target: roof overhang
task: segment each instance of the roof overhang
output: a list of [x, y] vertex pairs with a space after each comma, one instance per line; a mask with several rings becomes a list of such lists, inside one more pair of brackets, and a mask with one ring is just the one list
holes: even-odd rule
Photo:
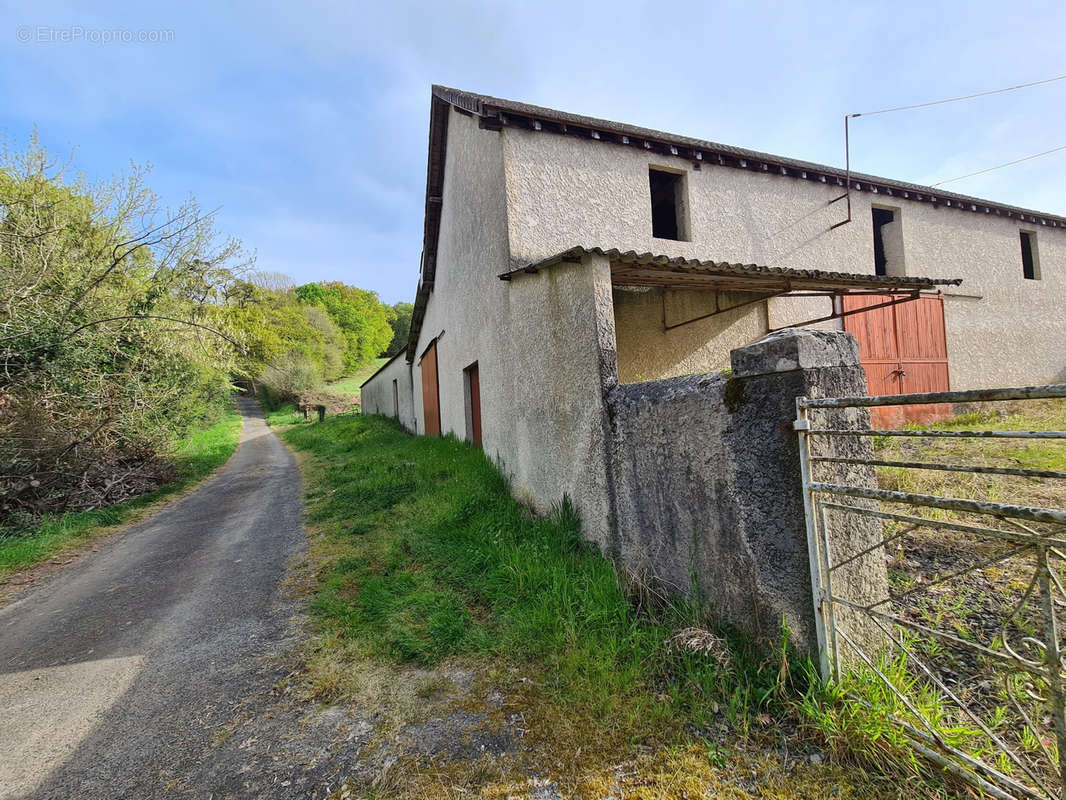
[[882, 293], [899, 292], [917, 292], [962, 284], [961, 278], [947, 279], [906, 276], [884, 276], [739, 264], [600, 248], [578, 246], [498, 276], [503, 280], [510, 280], [519, 275], [538, 272], [558, 264], [579, 262], [589, 255], [597, 255], [610, 260], [612, 284], [619, 286], [645, 286], [679, 289], [766, 293], [777, 295], [793, 292], [822, 292], [843, 293], [860, 291]]
[[[564, 135], [639, 149], [646, 152], [691, 159], [693, 163], [740, 169], [798, 180], [816, 182], [883, 196], [886, 203], [902, 199], [961, 211], [1007, 217], [1023, 223], [1066, 229], [1066, 217], [1008, 205], [898, 180], [847, 172], [843, 169], [664, 132], [434, 85], [431, 91], [431, 103], [422, 261], [406, 358], [413, 363], [430, 293], [434, 285], [442, 204], [449, 110], [476, 117], [481, 128], [498, 131], [506, 127]], [[890, 292], [896, 285], [886, 278], [875, 288]], [[897, 287], [912, 291], [914, 283]], [[701, 288], [726, 288], [721, 281], [715, 287], [705, 286]], [[696, 277], [686, 283], [696, 289]]]
[[409, 363], [413, 362], [430, 294], [434, 287], [443, 193], [449, 113], [451, 106], [448, 101], [433, 93], [431, 98], [423, 242], [419, 279], [413, 311], [406, 356]]

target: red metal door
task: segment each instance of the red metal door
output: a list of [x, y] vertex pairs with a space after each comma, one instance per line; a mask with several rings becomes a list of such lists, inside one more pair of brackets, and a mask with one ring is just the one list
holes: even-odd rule
[[480, 403], [480, 385], [478, 364], [476, 363], [468, 368], [469, 391], [471, 408], [471, 437], [474, 444], [480, 448], [482, 444], [482, 429]]
[[435, 339], [423, 354], [421, 362], [422, 392], [423, 399], [425, 435], [430, 436], [441, 436], [441, 423], [439, 401], [438, 368], [436, 345]]
[[[844, 329], [855, 336], [858, 342], [861, 362], [867, 374], [868, 394], [875, 395], [944, 391], [949, 389], [946, 340], [942, 296], [926, 296], [844, 317]], [[950, 404], [879, 407], [870, 410], [873, 426], [880, 428], [898, 427], [907, 422], [927, 422], [950, 417]], [[843, 296], [843, 310], [848, 313], [884, 303], [889, 299], [884, 296], [864, 295], [848, 296]]]

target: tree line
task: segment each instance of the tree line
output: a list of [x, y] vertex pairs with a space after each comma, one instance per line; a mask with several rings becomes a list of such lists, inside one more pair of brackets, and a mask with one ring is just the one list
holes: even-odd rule
[[410, 319], [410, 304], [385, 305], [375, 293], [335, 281], [298, 286], [281, 274], [259, 272], [240, 242], [217, 231], [214, 218], [193, 199], [168, 210], [147, 185], [147, 170], [136, 166], [114, 179], [91, 182], [47, 154], [34, 137], [23, 151], [4, 150], [0, 162], [0, 528], [10, 531], [46, 512], [93, 508], [116, 502], [168, 480], [168, 451], [192, 428], [216, 421], [230, 404], [234, 380], [254, 379], [280, 398], [290, 397], [355, 371], [375, 357], [402, 349]]
[[286, 276], [275, 273], [253, 273], [244, 282], [242, 294], [231, 310], [231, 318], [244, 349], [237, 355], [234, 373], [258, 382], [273, 398], [284, 400], [298, 398], [300, 394], [343, 376], [351, 375], [376, 357], [397, 353], [405, 344], [413, 306], [407, 302], [389, 306], [382, 303], [376, 293], [335, 281], [314, 283], [296, 286]]

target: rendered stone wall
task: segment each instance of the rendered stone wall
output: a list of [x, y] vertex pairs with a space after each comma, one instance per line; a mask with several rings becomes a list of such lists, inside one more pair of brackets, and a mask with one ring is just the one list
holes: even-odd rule
[[507, 340], [508, 364], [515, 377], [513, 401], [509, 409], [511, 453], [503, 462], [516, 496], [542, 514], [567, 497], [579, 513], [586, 538], [606, 548], [611, 528], [610, 483], [607, 454], [607, 416], [604, 409], [605, 393], [617, 383], [609, 263], [603, 257], [588, 256], [583, 263], [563, 264], [535, 275], [517, 277], [510, 282], [512, 327]]
[[[766, 333], [766, 302], [746, 305], [711, 317], [698, 319], [715, 310], [715, 292], [673, 291], [650, 287], [614, 287], [614, 310], [616, 323], [619, 379], [623, 384], [728, 368], [730, 348], [755, 341]], [[722, 292], [719, 307], [730, 308], [750, 300], [751, 294]], [[664, 326], [685, 323], [689, 320], [697, 320], [668, 330]]]
[[[609, 548], [617, 564], [689, 595], [694, 592], [719, 615], [756, 635], [775, 637], [784, 618], [796, 645], [813, 653], [816, 645], [797, 439], [792, 427], [795, 397], [865, 394], [865, 381], [853, 336], [838, 332], [786, 330], [733, 352], [733, 378], [706, 374], [615, 387], [606, 397], [610, 422], [615, 523]], [[877, 551], [839, 578], [848, 583], [849, 597], [881, 599], [888, 589], [883, 556]], [[857, 517], [835, 527], [833, 536], [846, 538], [852, 552], [859, 543], [875, 544], [880, 533], [877, 523]], [[823, 446], [822, 454], [869, 456], [871, 443], [863, 437], [838, 437], [831, 448]], [[868, 467], [835, 466], [819, 477], [843, 483], [867, 483], [873, 477]], [[834, 427], [868, 426], [868, 413], [858, 409], [835, 412]]]
[[464, 371], [476, 362], [479, 369], [482, 410], [482, 434], [485, 453], [492, 459], [510, 464], [515, 456], [512, 432], [514, 378], [507, 346], [511, 324], [508, 285], [496, 277], [507, 268], [506, 207], [501, 142], [498, 132], [479, 129], [476, 119], [451, 110], [449, 116], [440, 234], [437, 246], [436, 277], [415, 351], [413, 382], [415, 433], [425, 432], [420, 359], [430, 341], [437, 337], [438, 381], [442, 432], [468, 441], [472, 435], [467, 423]]
[[[412, 365], [407, 362], [405, 355], [401, 354], [389, 362], [365, 383], [361, 390], [361, 409], [364, 414], [379, 414], [397, 418], [406, 429], [412, 432], [416, 432], [416, 423], [412, 376]], [[394, 398], [393, 387], [394, 379], [396, 383], [396, 393]], [[399, 406], [398, 413], [395, 405]]]
[[[844, 204], [830, 202], [841, 193], [841, 187], [704, 163], [697, 172], [690, 160], [582, 138], [507, 127], [501, 132], [507, 187], [509, 254], [512, 266], [522, 266], [578, 245], [782, 267], [873, 274], [874, 265], [871, 207], [886, 204], [899, 209], [904, 275], [963, 279], [963, 284], [944, 292], [951, 389], [964, 389], [1062, 382], [1066, 375], [1066, 229], [1036, 225], [1013, 218], [858, 191], [852, 193], [852, 222], [833, 228], [844, 219]], [[713, 318], [663, 334], [658, 311], [641, 318], [619, 305], [619, 373], [625, 382], [638, 373], [646, 378], [669, 377], [691, 371], [719, 369], [721, 348], [744, 347], [765, 331], [765, 316], [773, 329], [829, 313], [827, 300], [776, 298], [723, 327]], [[649, 166], [685, 172], [689, 198], [689, 242], [653, 238], [648, 183]], [[1035, 231], [1041, 280], [1027, 280], [1022, 277], [1019, 230]], [[717, 347], [693, 343], [692, 330], [719, 337]], [[645, 329], [626, 337], [622, 315]]]

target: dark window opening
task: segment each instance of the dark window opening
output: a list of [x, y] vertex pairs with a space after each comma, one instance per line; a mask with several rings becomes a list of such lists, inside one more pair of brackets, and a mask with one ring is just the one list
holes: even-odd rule
[[399, 416], [398, 397], [398, 380], [394, 379], [392, 383], [393, 399], [393, 416], [397, 417]]
[[676, 240], [684, 240], [682, 211], [683, 195], [683, 175], [651, 169], [649, 173], [652, 217], [652, 235], [656, 238]]
[[1024, 279], [1035, 280], [1039, 278], [1037, 270], [1037, 266], [1035, 252], [1035, 234], [1023, 231], [1020, 234], [1020, 238], [1023, 272]]
[[886, 254], [882, 226], [894, 222], [895, 216], [894, 211], [890, 209], [872, 208], [875, 269], [875, 274], [881, 276], [887, 275], [888, 260]]

